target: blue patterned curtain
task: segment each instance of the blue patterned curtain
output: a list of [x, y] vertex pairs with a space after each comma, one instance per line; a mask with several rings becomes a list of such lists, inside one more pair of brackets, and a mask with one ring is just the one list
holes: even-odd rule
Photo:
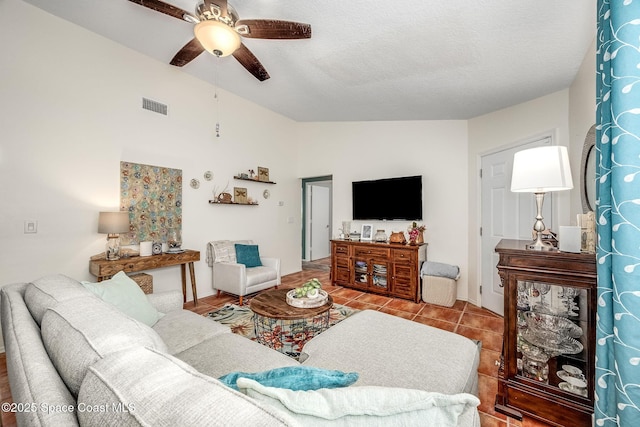
[[598, 287], [596, 349], [595, 426], [640, 426], [640, 0], [598, 0], [597, 79], [596, 83], [597, 111], [596, 119], [597, 179]]

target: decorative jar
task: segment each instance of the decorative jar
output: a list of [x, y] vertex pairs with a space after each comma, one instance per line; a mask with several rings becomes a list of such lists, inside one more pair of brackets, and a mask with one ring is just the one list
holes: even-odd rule
[[387, 236], [384, 229], [378, 229], [375, 234], [374, 237], [374, 241], [377, 242], [386, 242], [387, 240]]

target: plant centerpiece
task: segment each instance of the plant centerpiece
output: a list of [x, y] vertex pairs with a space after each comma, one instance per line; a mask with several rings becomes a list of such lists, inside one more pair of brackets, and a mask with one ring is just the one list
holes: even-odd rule
[[409, 240], [410, 244], [420, 244], [424, 243], [424, 239], [423, 234], [426, 229], [426, 225], [419, 225], [415, 222], [408, 228]]
[[286, 299], [288, 304], [300, 308], [311, 308], [318, 307], [326, 303], [328, 296], [327, 292], [321, 289], [321, 283], [317, 278], [313, 278], [302, 285], [287, 292]]

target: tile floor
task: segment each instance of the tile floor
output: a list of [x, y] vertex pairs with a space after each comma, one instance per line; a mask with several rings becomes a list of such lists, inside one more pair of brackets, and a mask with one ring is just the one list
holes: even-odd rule
[[[502, 317], [464, 301], [458, 301], [450, 308], [375, 295], [336, 286], [329, 285], [329, 271], [309, 269], [282, 277], [282, 287], [294, 287], [316, 276], [323, 284], [323, 288], [332, 295], [334, 302], [358, 309], [373, 309], [449, 331], [474, 339], [483, 340], [479, 370], [479, 395], [481, 402], [479, 408], [482, 427], [547, 427], [547, 425], [531, 419], [519, 421], [507, 417], [494, 411], [493, 406], [498, 382], [495, 361], [499, 359], [503, 329]], [[191, 301], [183, 307], [200, 314], [205, 314], [227, 303], [238, 303], [237, 298], [223, 293], [220, 297], [214, 296], [200, 298], [196, 308]], [[0, 353], [0, 400], [4, 402], [11, 401], [7, 375], [5, 353]], [[16, 426], [15, 417], [10, 413], [2, 412], [0, 426]]]

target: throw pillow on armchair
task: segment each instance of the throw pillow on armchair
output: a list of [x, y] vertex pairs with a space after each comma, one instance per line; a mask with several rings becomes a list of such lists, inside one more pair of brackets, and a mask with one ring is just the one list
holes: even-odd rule
[[236, 258], [238, 263], [243, 264], [248, 268], [262, 266], [259, 253], [259, 249], [257, 245], [253, 245], [235, 244], [236, 254]]

